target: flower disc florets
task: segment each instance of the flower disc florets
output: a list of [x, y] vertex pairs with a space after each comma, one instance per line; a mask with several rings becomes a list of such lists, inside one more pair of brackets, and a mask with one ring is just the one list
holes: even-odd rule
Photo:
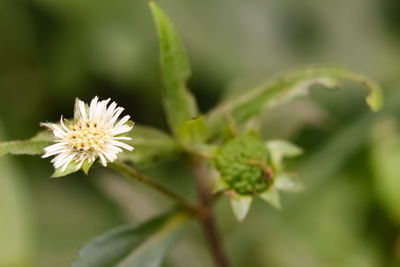
[[68, 127], [70, 131], [67, 136], [68, 141], [68, 145], [75, 151], [83, 152], [84, 151], [90, 152], [101, 151], [104, 147], [104, 145], [109, 139], [106, 128], [103, 122], [95, 120], [92, 121], [81, 119], [76, 123], [72, 124]]
[[220, 171], [221, 177], [230, 189], [241, 195], [254, 195], [266, 191], [270, 185], [271, 173], [268, 173], [269, 167], [267, 166], [268, 156], [268, 151], [262, 141], [256, 136], [248, 134], [246, 135], [237, 137], [229, 141], [221, 147], [215, 161], [216, 168]]
[[55, 168], [61, 168], [61, 173], [71, 164], [75, 164], [77, 169], [81, 168], [84, 163], [91, 164], [99, 157], [102, 164], [107, 167], [107, 161], [112, 162], [117, 158], [117, 154], [122, 152], [122, 148], [132, 151], [133, 147], [118, 140], [131, 140], [131, 138], [120, 135], [130, 131], [133, 125], [129, 123], [130, 116], [126, 115], [122, 119], [118, 120], [124, 108], [120, 107], [114, 102], [107, 106], [111, 99], [99, 101], [97, 96], [91, 102], [89, 107], [82, 101], [77, 99], [75, 106], [75, 112], [74, 121], [66, 124], [61, 116], [60, 124], [46, 123], [41, 124], [52, 130], [56, 139], [54, 144], [45, 148], [45, 153], [42, 157], [56, 156], [51, 160]]

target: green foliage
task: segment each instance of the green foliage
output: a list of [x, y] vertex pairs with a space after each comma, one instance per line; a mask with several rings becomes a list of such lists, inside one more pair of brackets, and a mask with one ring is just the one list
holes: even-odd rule
[[57, 168], [52, 175], [51, 178], [58, 178], [71, 174], [80, 170], [81, 169], [87, 176], [88, 174], [90, 169], [93, 165], [96, 162], [91, 162], [90, 164], [88, 160], [85, 160], [81, 167], [82, 168], [76, 168], [78, 167], [78, 163], [74, 161], [72, 161], [63, 172], [62, 167]]
[[42, 131], [30, 139], [26, 140], [20, 141], [0, 142], [0, 157], [7, 154], [22, 155], [26, 154], [29, 155], [38, 155], [44, 153], [43, 149], [47, 146], [50, 145], [54, 138], [52, 134], [48, 131]]
[[228, 186], [228, 188], [233, 190], [240, 195], [251, 195], [263, 192], [268, 188], [268, 184], [265, 178], [264, 166], [267, 166], [268, 152], [263, 142], [257, 137], [251, 134], [247, 134], [245, 135], [236, 137], [230, 140], [220, 148], [215, 161], [215, 166], [220, 172], [221, 178]]
[[[158, 32], [163, 89], [164, 108], [168, 122], [174, 137], [150, 127], [136, 126], [128, 135], [133, 139], [126, 142], [136, 149], [131, 152], [126, 150], [118, 155], [121, 160], [130, 161], [135, 165], [147, 164], [183, 153], [194, 154], [207, 157], [212, 160], [221, 177], [215, 185], [215, 191], [224, 191], [229, 195], [232, 208], [237, 219], [243, 221], [249, 210], [254, 196], [258, 196], [277, 208], [281, 207], [279, 191], [300, 192], [304, 187], [295, 176], [284, 171], [283, 158], [301, 155], [302, 150], [291, 143], [281, 140], [272, 140], [265, 143], [255, 134], [245, 134], [227, 140], [225, 134], [232, 125], [239, 125], [253, 118], [263, 110], [308, 94], [311, 86], [320, 84], [328, 88], [337, 87], [340, 81], [347, 80], [356, 82], [366, 87], [370, 91], [365, 100], [373, 111], [379, 110], [383, 103], [381, 89], [376, 83], [358, 74], [339, 69], [329, 68], [316, 68], [299, 71], [276, 77], [241, 95], [221, 103], [206, 116], [199, 116], [196, 101], [187, 89], [187, 82], [191, 74], [189, 61], [183, 45], [173, 25], [165, 14], [155, 3], [151, 2], [150, 6]], [[153, 267], [160, 266], [164, 256], [168, 249], [179, 236], [180, 230], [190, 216], [184, 212], [173, 212], [144, 223], [136, 227], [126, 226], [114, 229], [84, 246], [72, 266], [76, 267], [83, 266], [121, 266]], [[398, 132], [388, 136], [379, 134], [374, 139], [372, 154], [376, 176], [377, 192], [388, 211], [398, 222], [400, 217], [398, 209], [400, 201], [395, 189], [399, 184], [397, 163], [399, 159]], [[28, 140], [7, 142], [0, 143], [0, 155], [11, 154], [21, 154], [38, 155], [43, 153], [43, 149], [53, 142], [53, 137], [47, 130]], [[136, 169], [131, 169], [130, 176], [174, 199], [193, 214], [204, 215], [179, 195], [140, 174]], [[72, 161], [63, 172], [60, 168], [56, 169], [52, 177], [61, 177], [77, 171], [77, 163]], [[333, 143], [317, 160], [313, 161], [310, 168], [314, 168], [334, 150], [338, 159], [337, 146]], [[81, 169], [87, 174], [93, 164], [85, 161]], [[75, 118], [79, 116], [79, 107], [76, 101]], [[196, 173], [201, 171], [201, 167], [194, 167]], [[327, 167], [337, 164], [331, 160]], [[201, 192], [205, 195], [211, 192]]]
[[388, 214], [396, 223], [400, 223], [400, 196], [399, 192], [400, 184], [400, 124], [393, 118], [387, 118], [375, 126], [371, 147], [371, 163], [374, 173], [374, 185], [373, 187], [382, 205]]
[[280, 196], [276, 186], [272, 186], [274, 187], [271, 187], [266, 191], [260, 194], [260, 197], [268, 203], [270, 204], [277, 209], [280, 209], [281, 207]]
[[78, 171], [80, 169], [76, 168], [78, 167], [78, 163], [74, 161], [73, 161], [64, 169], [66, 170], [62, 170], [62, 167], [56, 168], [54, 172], [51, 177], [52, 178], [59, 178], [70, 174]]
[[277, 209], [281, 208], [279, 190], [290, 192], [301, 192], [304, 188], [303, 184], [292, 174], [287, 173], [283, 168], [283, 157], [294, 157], [301, 154], [302, 150], [296, 146], [288, 142], [281, 140], [273, 140], [269, 141], [264, 144], [257, 136], [251, 132], [229, 140], [218, 149], [214, 163], [220, 173], [220, 177], [214, 187], [215, 192], [227, 190], [230, 197], [231, 205], [235, 216], [240, 222], [244, 220], [250, 208], [253, 196], [258, 196]]
[[131, 226], [124, 226], [116, 228], [98, 237], [84, 246], [80, 251], [78, 257], [72, 265], [72, 267], [101, 267], [116, 266], [121, 267], [125, 266], [134, 267], [155, 267], [160, 266], [163, 258], [169, 247], [176, 241], [180, 234], [182, 227], [188, 218], [187, 215], [181, 212], [173, 212], [153, 219], [145, 223], [135, 227]]
[[[151, 127], [138, 125], [135, 125], [132, 131], [127, 135], [133, 139], [126, 142], [136, 148], [134, 151], [125, 151], [120, 154], [121, 159], [131, 161], [136, 164], [150, 164], [164, 158], [178, 154], [178, 148], [174, 140], [167, 134], [161, 131]], [[0, 156], [7, 154], [26, 155], [39, 155], [44, 153], [44, 148], [52, 144], [53, 136], [50, 131], [42, 131], [32, 138], [27, 140], [4, 142], [0, 143]], [[77, 163], [73, 162], [62, 172], [60, 168], [56, 169], [52, 177], [57, 178], [76, 172]], [[87, 174], [90, 168], [94, 164], [86, 161], [82, 166], [82, 170]]]
[[279, 190], [281, 191], [292, 192], [297, 193], [302, 191], [306, 188], [305, 187], [300, 180], [296, 177], [294, 177], [286, 173], [280, 173], [276, 175], [274, 182], [274, 187]]
[[160, 50], [161, 68], [164, 87], [163, 93], [164, 97], [163, 98], [166, 115], [171, 129], [175, 135], [178, 132], [180, 127], [188, 120], [195, 118], [197, 115], [197, 105], [194, 98], [186, 89], [186, 83], [191, 73], [190, 66], [184, 47], [173, 25], [165, 14], [154, 2], [150, 2], [150, 7], [152, 11], [157, 28], [159, 38]]
[[162, 131], [149, 126], [135, 125], [131, 131], [126, 135], [133, 139], [125, 142], [135, 148], [133, 151], [125, 151], [119, 155], [121, 159], [131, 161], [138, 165], [147, 165], [151, 164], [160, 160], [164, 160], [167, 158], [173, 157], [180, 153], [177, 145], [174, 139], [169, 135]]
[[307, 95], [311, 86], [315, 84], [320, 84], [329, 88], [337, 87], [339, 80], [349, 80], [357, 82], [366, 87], [369, 91], [366, 101], [370, 108], [375, 111], [381, 108], [383, 101], [381, 89], [377, 83], [358, 74], [339, 69], [319, 68], [315, 68], [302, 71], [298, 71], [277, 77], [266, 82], [240, 96], [225, 101], [220, 104], [209, 113], [207, 117], [207, 123], [209, 131], [209, 138], [215, 138], [228, 127], [229, 122], [227, 118], [231, 118], [237, 123], [242, 123], [256, 115], [262, 110], [269, 107], [284, 103], [294, 98]]
[[298, 156], [302, 154], [302, 149], [295, 145], [291, 143], [284, 140], [270, 140], [266, 142], [266, 147], [268, 148], [271, 158], [271, 162], [275, 170], [275, 171], [279, 171], [283, 169], [283, 162], [282, 162], [284, 157], [294, 157]]
[[189, 150], [198, 148], [198, 147], [203, 145], [205, 143], [207, 136], [207, 130], [206, 128], [204, 116], [199, 116], [198, 118], [189, 120], [187, 121], [179, 128], [178, 133], [179, 139], [182, 144], [185, 148]]
[[232, 197], [230, 200], [231, 206], [235, 216], [239, 222], [242, 222], [245, 218], [251, 206], [251, 203], [253, 198], [249, 196], [235, 196], [237, 197]]

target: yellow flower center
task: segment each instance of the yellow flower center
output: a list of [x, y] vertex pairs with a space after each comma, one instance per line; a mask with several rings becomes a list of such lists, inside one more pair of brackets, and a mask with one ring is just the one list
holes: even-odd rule
[[73, 124], [69, 125], [70, 130], [67, 137], [69, 146], [75, 151], [83, 152], [87, 152], [100, 151], [103, 147], [104, 143], [108, 140], [107, 131], [104, 123], [96, 121], [92, 121], [81, 119], [79, 121]]

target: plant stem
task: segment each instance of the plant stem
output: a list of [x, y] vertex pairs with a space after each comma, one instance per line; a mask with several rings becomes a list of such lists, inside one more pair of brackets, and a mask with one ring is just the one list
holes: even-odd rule
[[138, 181], [150, 187], [171, 199], [191, 213], [194, 214], [198, 214], [199, 212], [197, 208], [192, 205], [186, 200], [182, 198], [182, 197], [171, 191], [165, 187], [157, 183], [148, 177], [140, 173], [135, 169], [128, 165], [120, 161], [115, 161], [109, 165], [114, 169], [124, 174], [129, 177]]
[[206, 177], [207, 179], [204, 161], [202, 158], [195, 156], [192, 159], [192, 165], [196, 183], [196, 187], [200, 203], [201, 213], [200, 219], [202, 220], [203, 229], [206, 235], [207, 240], [212, 254], [214, 258], [216, 266], [221, 267], [229, 267], [229, 264], [223, 249], [222, 244], [220, 237], [214, 218], [212, 211], [212, 203], [213, 201], [211, 191], [207, 183]]

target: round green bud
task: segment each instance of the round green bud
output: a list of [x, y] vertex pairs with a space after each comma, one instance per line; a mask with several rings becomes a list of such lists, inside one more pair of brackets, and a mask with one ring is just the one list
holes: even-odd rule
[[215, 162], [215, 166], [220, 173], [221, 177], [230, 189], [241, 195], [254, 195], [262, 192], [268, 189], [269, 184], [269, 177], [272, 174], [267, 171], [268, 151], [263, 142], [256, 136], [248, 134], [230, 140], [219, 148]]

